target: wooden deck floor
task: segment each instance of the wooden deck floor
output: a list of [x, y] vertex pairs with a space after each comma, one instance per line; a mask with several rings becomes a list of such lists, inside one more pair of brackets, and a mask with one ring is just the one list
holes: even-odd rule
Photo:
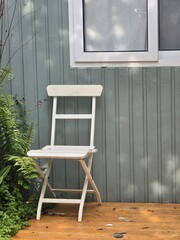
[[31, 220], [30, 222], [31, 226], [28, 228], [20, 231], [16, 236], [11, 239], [16, 240], [61, 240], [65, 239], [80, 240], [112, 240], [118, 237], [127, 240], [180, 240], [180, 204], [158, 204], [126, 203], [103, 203], [102, 206], [98, 206], [97, 203], [87, 203], [85, 206], [83, 220], [80, 224], [77, 221], [77, 216], [78, 206], [70, 205], [59, 205], [56, 209], [50, 210], [48, 214], [42, 216], [41, 221]]

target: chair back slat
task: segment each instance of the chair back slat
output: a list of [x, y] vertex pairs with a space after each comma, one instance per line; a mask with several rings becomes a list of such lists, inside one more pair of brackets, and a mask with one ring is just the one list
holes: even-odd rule
[[[103, 87], [100, 85], [49, 85], [47, 88], [48, 95], [52, 97], [53, 97], [52, 121], [51, 134], [51, 143], [50, 141], [51, 146], [54, 146], [55, 144], [56, 123], [56, 120], [61, 119], [88, 119], [91, 121], [90, 130], [90, 146], [94, 146], [94, 141], [95, 123], [96, 103], [96, 97], [101, 95]], [[86, 114], [64, 114], [57, 113], [57, 105], [58, 103], [57, 98], [59, 97], [90, 97], [91, 99], [91, 112]]]
[[86, 96], [84, 97], [91, 96], [100, 96], [102, 92], [103, 87], [100, 85], [49, 85], [47, 88], [48, 95], [53, 97], [54, 96], [67, 96], [71, 97], [76, 96]]

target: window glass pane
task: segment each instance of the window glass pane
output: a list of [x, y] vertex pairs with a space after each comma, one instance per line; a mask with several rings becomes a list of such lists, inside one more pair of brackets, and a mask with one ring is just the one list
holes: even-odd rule
[[102, 52], [111, 51], [109, 52], [118, 51], [148, 51], [147, 32], [147, 0], [83, 0], [84, 27], [84, 51], [89, 52]]
[[159, 48], [161, 50], [180, 50], [180, 0], [159, 0]]

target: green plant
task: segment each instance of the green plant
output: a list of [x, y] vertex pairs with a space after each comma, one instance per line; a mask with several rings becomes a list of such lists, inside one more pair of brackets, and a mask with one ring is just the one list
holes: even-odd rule
[[[32, 181], [37, 177], [37, 173], [35, 169], [31, 158], [27, 157], [26, 153], [29, 149], [33, 138], [33, 124], [26, 121], [26, 114], [25, 101], [19, 101], [11, 95], [3, 93], [3, 87], [9, 80], [13, 79], [13, 74], [9, 67], [2, 68], [2, 64], [7, 67], [18, 50], [17, 48], [14, 52], [10, 52], [9, 46], [12, 39], [14, 27], [23, 19], [18, 19], [18, 21], [14, 22], [15, 13], [17, 8], [18, 1], [14, 0], [11, 5], [4, 0], [0, 0], [0, 32], [1, 30], [0, 39], [0, 240], [9, 240], [11, 236], [15, 235], [19, 229], [28, 225], [27, 221], [30, 216], [34, 214], [37, 202], [36, 197], [29, 197], [29, 190], [31, 186], [37, 195], [37, 190], [36, 181]], [[22, 44], [22, 48], [29, 42]]]
[[[2, 106], [0, 109], [0, 138], [1, 136], [0, 145], [0, 155], [3, 156], [3, 161], [0, 162], [5, 166], [10, 163], [13, 167], [11, 173], [11, 177], [13, 181], [16, 185], [24, 185], [21, 187], [27, 188], [31, 180], [37, 176], [35, 169], [33, 166], [33, 162], [31, 158], [27, 157], [26, 153], [29, 149], [32, 138], [33, 132], [33, 125], [31, 124], [29, 125], [20, 119], [19, 111], [17, 114], [16, 105], [13, 100], [12, 96], [4, 94], [0, 94], [0, 105]], [[23, 184], [22, 182], [23, 179]]]
[[12, 193], [9, 192], [11, 192], [8, 185], [6, 185], [8, 184], [3, 182], [0, 189], [0, 197], [1, 201], [0, 212], [0, 240], [3, 239], [10, 239], [11, 236], [15, 235], [18, 231], [20, 229], [29, 226], [28, 221], [27, 221], [29, 217], [35, 214], [35, 208], [36, 202], [34, 197], [29, 200], [31, 201], [24, 201], [23, 196], [19, 189], [15, 187]]
[[[13, 96], [2, 93], [0, 95], [0, 204], [0, 240], [10, 239], [10, 237], [16, 234], [19, 229], [28, 225], [27, 221], [29, 217], [35, 213], [36, 198], [30, 198], [28, 193], [32, 184], [35, 194], [37, 189], [36, 185], [36, 181], [32, 181], [37, 177], [37, 172], [34, 166], [32, 159], [26, 155], [26, 154], [30, 147], [33, 137], [33, 124], [26, 121], [26, 110], [24, 101], [17, 101]], [[8, 68], [0, 69], [0, 90], [2, 87], [13, 75]]]
[[9, 80], [13, 79], [13, 75], [10, 69], [11, 68], [6, 67], [1, 69], [0, 70], [0, 89], [2, 89], [2, 88]]
[[11, 167], [9, 166], [4, 167], [1, 171], [0, 169], [0, 184], [1, 184], [3, 180], [7, 175], [9, 172]]

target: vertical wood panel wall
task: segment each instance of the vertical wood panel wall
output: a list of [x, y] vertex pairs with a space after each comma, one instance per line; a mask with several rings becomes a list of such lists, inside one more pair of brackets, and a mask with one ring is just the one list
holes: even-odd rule
[[[36, 139], [33, 147], [37, 148], [49, 143], [50, 135], [50, 125], [51, 119], [48, 114], [51, 110], [51, 101], [47, 100], [46, 88], [47, 84], [102, 84], [104, 88], [102, 97], [98, 99], [95, 145], [100, 150], [95, 156], [93, 168], [93, 174], [104, 201], [152, 202], [180, 202], [180, 67], [148, 68], [95, 68], [73, 69], [69, 68], [68, 10], [67, 0], [18, 0], [15, 18], [16, 23], [12, 31], [10, 54], [12, 55], [16, 52], [11, 61], [11, 66], [16, 76], [9, 88], [10, 92], [20, 98], [25, 96], [29, 119], [35, 122], [36, 130]], [[52, 180], [55, 186], [77, 187], [81, 185], [82, 171], [76, 163], [66, 163], [62, 161], [55, 163]], [[72, 122], [70, 128], [63, 122], [60, 130], [63, 135], [68, 134], [75, 127], [72, 138], [68, 137], [59, 140], [63, 143], [69, 141], [77, 144], [87, 140], [85, 129], [89, 125], [82, 123]], [[75, 112], [84, 104], [79, 102], [77, 106], [71, 105]], [[8, 0], [9, 7], [14, 1]]]

